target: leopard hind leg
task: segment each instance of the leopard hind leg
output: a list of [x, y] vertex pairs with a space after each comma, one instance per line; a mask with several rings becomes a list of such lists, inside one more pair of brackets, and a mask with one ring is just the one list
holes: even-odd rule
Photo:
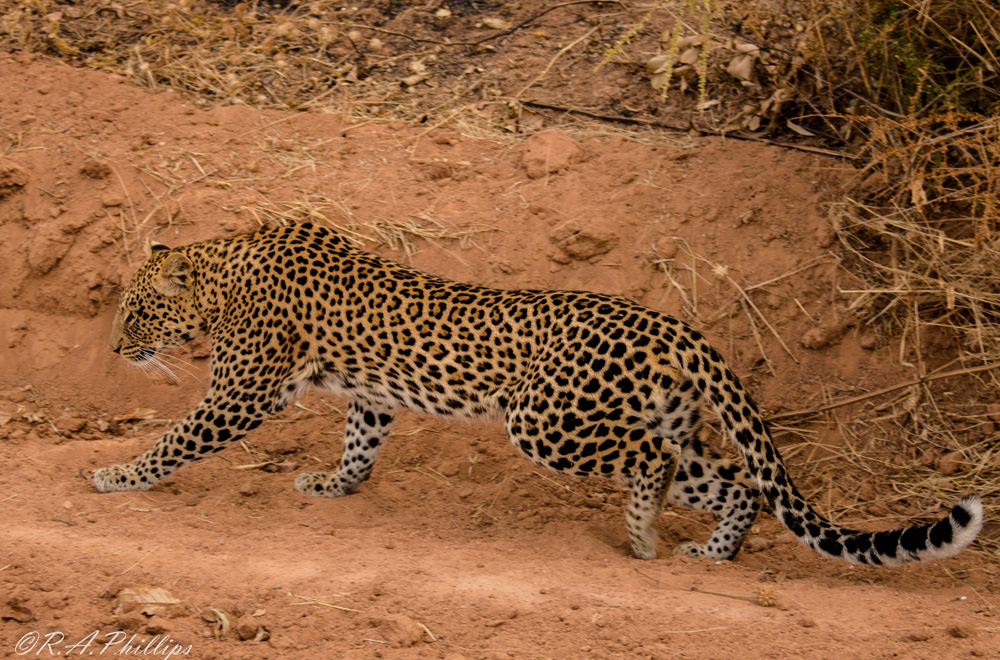
[[690, 542], [679, 545], [674, 550], [674, 554], [711, 559], [731, 559], [739, 550], [760, 509], [760, 494], [750, 485], [750, 477], [741, 464], [726, 458], [720, 457], [703, 445], [693, 434], [682, 446], [680, 464], [667, 495], [667, 500], [671, 503], [709, 512], [716, 518], [717, 524], [707, 542], [703, 544]]

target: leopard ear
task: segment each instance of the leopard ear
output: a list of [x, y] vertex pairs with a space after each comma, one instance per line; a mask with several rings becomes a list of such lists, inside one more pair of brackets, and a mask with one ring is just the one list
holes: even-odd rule
[[144, 245], [145, 249], [145, 256], [147, 260], [157, 251], [166, 250], [171, 249], [167, 246], [153, 241], [147, 237]]
[[154, 281], [155, 288], [162, 294], [168, 296], [174, 296], [188, 289], [192, 284], [195, 274], [194, 266], [189, 258], [179, 252], [175, 252], [167, 255], [161, 264]]

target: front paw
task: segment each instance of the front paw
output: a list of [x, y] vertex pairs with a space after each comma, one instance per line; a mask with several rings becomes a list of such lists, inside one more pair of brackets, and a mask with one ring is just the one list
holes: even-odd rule
[[149, 490], [153, 484], [146, 479], [142, 479], [132, 465], [112, 465], [98, 470], [94, 473], [93, 478], [97, 490], [102, 493], [132, 490]]
[[338, 497], [346, 495], [352, 492], [345, 489], [337, 474], [332, 472], [304, 472], [295, 479], [295, 488], [301, 493], [312, 496], [325, 497]]

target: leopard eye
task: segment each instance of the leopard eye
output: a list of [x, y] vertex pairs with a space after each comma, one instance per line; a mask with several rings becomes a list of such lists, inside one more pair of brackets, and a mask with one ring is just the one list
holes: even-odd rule
[[135, 316], [131, 309], [126, 309], [124, 315], [123, 319], [123, 323], [126, 325], [130, 324], [134, 320]]

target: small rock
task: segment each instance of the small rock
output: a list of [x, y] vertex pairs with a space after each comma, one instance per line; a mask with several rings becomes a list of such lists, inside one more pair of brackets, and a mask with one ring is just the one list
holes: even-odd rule
[[528, 176], [534, 179], [559, 172], [573, 163], [582, 161], [584, 157], [584, 152], [574, 140], [558, 129], [552, 129], [537, 133], [528, 138], [525, 143], [525, 151], [522, 162]]
[[743, 550], [747, 552], [752, 553], [760, 552], [772, 548], [774, 545], [774, 540], [760, 536], [752, 536], [744, 542]]
[[1000, 424], [1000, 404], [996, 403], [986, 405], [986, 411], [987, 415], [992, 422], [996, 424]]
[[147, 621], [146, 617], [137, 611], [133, 611], [122, 614], [117, 617], [116, 625], [120, 630], [130, 632], [139, 632], [145, 625]]
[[666, 259], [671, 259], [675, 258], [679, 250], [679, 245], [675, 239], [671, 237], [661, 237], [654, 242], [653, 247], [653, 251], [659, 258]]
[[442, 463], [436, 468], [439, 473], [446, 477], [453, 477], [459, 474], [462, 466], [462, 461], [455, 460]]
[[822, 248], [827, 248], [833, 245], [836, 240], [837, 236], [836, 232], [831, 222], [827, 221], [822, 221], [817, 231], [816, 237], [818, 246]]
[[285, 435], [276, 439], [269, 444], [267, 448], [269, 452], [273, 454], [286, 455], [298, 452], [301, 448], [298, 438]]
[[829, 325], [814, 328], [806, 332], [799, 341], [804, 348], [815, 350], [823, 348], [839, 340], [856, 321], [853, 317], [848, 316]]
[[393, 615], [380, 621], [378, 627], [381, 633], [392, 648], [406, 648], [411, 647], [423, 640], [424, 630], [415, 620], [405, 615]]
[[926, 642], [931, 638], [931, 634], [927, 631], [915, 631], [906, 636], [909, 641], [920, 642]]
[[[619, 238], [616, 233], [608, 231], [591, 231], [570, 227], [563, 227], [553, 232], [552, 237], [562, 254], [553, 257], [558, 263], [568, 263], [569, 259], [584, 261], [607, 253], [617, 245]], [[559, 260], [560, 256], [564, 257], [567, 261]]]
[[426, 178], [433, 181], [443, 180], [452, 176], [453, 170], [450, 164], [444, 161], [433, 161], [423, 166], [423, 171]]
[[55, 420], [54, 425], [61, 431], [66, 431], [72, 433], [76, 433], [84, 430], [87, 424], [87, 419], [64, 415]]
[[963, 639], [971, 637], [975, 634], [975, 630], [973, 628], [959, 624], [952, 626], [947, 629], [947, 632], [951, 637]]
[[808, 628], [816, 627], [816, 622], [810, 618], [804, 618], [799, 620], [799, 625], [803, 627]]
[[112, 168], [107, 162], [93, 158], [88, 158], [80, 169], [81, 173], [90, 178], [97, 179], [103, 179], [109, 176], [112, 172]]
[[294, 642], [288, 638], [283, 636], [273, 637], [269, 640], [269, 644], [275, 649], [280, 651], [289, 650], [295, 647]]
[[859, 345], [866, 350], [874, 350], [878, 345], [878, 338], [876, 334], [868, 330], [863, 330], [860, 335], [859, 340]]
[[10, 159], [4, 158], [0, 158], [0, 201], [22, 188], [26, 185], [29, 179], [28, 175], [25, 169]]
[[938, 471], [943, 475], [948, 476], [967, 470], [971, 464], [965, 457], [961, 451], [954, 451], [945, 454], [938, 459], [937, 464]]
[[461, 136], [457, 133], [453, 131], [444, 129], [439, 129], [434, 131], [430, 135], [430, 139], [434, 144], [453, 146], [457, 144], [461, 141]]
[[147, 634], [157, 635], [168, 634], [174, 631], [174, 624], [168, 620], [158, 616], [154, 616], [147, 620], [144, 630]]
[[244, 615], [238, 619], [234, 627], [237, 634], [240, 639], [245, 641], [254, 639], [257, 634], [259, 626], [259, 622], [250, 615]]
[[42, 226], [37, 229], [27, 246], [27, 261], [33, 272], [38, 275], [47, 273], [54, 268], [73, 245], [73, 239], [64, 235], [57, 223]]

